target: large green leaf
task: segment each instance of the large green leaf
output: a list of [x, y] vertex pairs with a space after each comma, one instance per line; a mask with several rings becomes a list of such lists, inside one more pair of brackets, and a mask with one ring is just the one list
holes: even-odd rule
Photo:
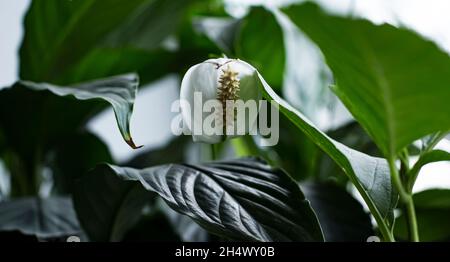
[[166, 216], [172, 225], [173, 230], [177, 233], [182, 242], [209, 242], [219, 238], [217, 236], [209, 233], [189, 217], [179, 213], [170, 208], [166, 203], [161, 200], [158, 201], [159, 207]]
[[114, 0], [106, 2], [93, 0], [79, 1], [38, 0], [32, 2], [29, 10], [25, 18], [25, 33], [20, 52], [20, 78], [35, 81], [49, 81], [53, 79], [84, 56], [104, 38], [120, 25], [136, 9], [148, 0], [136, 0], [124, 1]]
[[129, 230], [127, 232], [122, 239], [122, 242], [147, 242], [152, 241], [160, 243], [161, 242], [177, 242], [181, 241], [180, 236], [176, 231], [172, 224], [161, 210], [156, 210], [147, 215], [142, 216], [142, 218]]
[[325, 241], [330, 242], [352, 241], [365, 242], [369, 236], [374, 235], [369, 213], [365, 212], [361, 204], [355, 199], [344, 189], [332, 183], [304, 183], [300, 185], [306, 197], [311, 201], [312, 206], [315, 210], [324, 233]]
[[285, 116], [281, 114], [279, 121], [279, 140], [277, 144], [270, 148], [277, 156], [276, 163], [289, 173], [293, 178], [299, 181], [310, 178], [314, 178], [315, 172], [319, 166], [317, 166], [318, 158], [321, 154], [321, 152], [315, 144], [303, 133], [298, 131], [298, 128]]
[[[380, 156], [381, 154], [376, 146], [371, 139], [358, 123], [354, 121], [352, 121], [336, 129], [328, 131], [326, 134], [333, 139], [349, 147], [372, 156]], [[318, 158], [315, 178], [319, 181], [324, 181], [333, 180], [342, 185], [346, 184], [348, 182], [348, 178], [340, 167], [326, 154], [322, 153]]]
[[229, 239], [238, 240], [265, 241], [322, 241], [321, 230], [314, 213], [298, 186], [287, 174], [280, 170], [272, 168], [263, 162], [251, 159], [232, 160], [199, 165], [186, 165], [174, 164], [158, 166], [140, 170], [115, 166], [103, 165], [92, 171], [91, 176], [101, 173], [111, 176], [116, 175], [125, 180], [138, 181], [146, 189], [157, 193], [175, 210], [190, 217], [207, 230], [213, 233]]
[[98, 163], [105, 162], [111, 163], [113, 160], [108, 148], [106, 144], [93, 134], [88, 132], [82, 132], [71, 135], [57, 143], [54, 148], [52, 148], [47, 161], [48, 166], [52, 169], [53, 187], [52, 192], [59, 194], [69, 194], [73, 192], [75, 182], [91, 169], [95, 167]]
[[[109, 104], [114, 108], [119, 129], [127, 143], [132, 147], [136, 147], [131, 137], [129, 124], [138, 83], [137, 75], [129, 74], [95, 81], [69, 87], [61, 87], [43, 83], [35, 83], [27, 81], [20, 81], [11, 87], [0, 90], [0, 127], [5, 139], [5, 161], [12, 174], [12, 180], [35, 181], [33, 176], [39, 172], [49, 150], [83, 128], [86, 122], [92, 115]], [[19, 190], [18, 195], [34, 194], [33, 189], [27, 189], [21, 190], [14, 186], [15, 190]]]
[[372, 137], [385, 156], [392, 158], [401, 150], [417, 139], [434, 132], [450, 130], [450, 105], [449, 101], [450, 97], [450, 57], [433, 43], [424, 39], [410, 30], [395, 27], [387, 24], [375, 25], [365, 20], [339, 17], [328, 15], [322, 11], [314, 4], [309, 3], [301, 5], [293, 5], [283, 10], [300, 29], [304, 32], [319, 46], [336, 78], [335, 92], [354, 116]]
[[[25, 19], [25, 35], [20, 51], [20, 77], [27, 80], [51, 82], [65, 85], [82, 81], [135, 71], [142, 73], [144, 83], [170, 72], [172, 67], [176, 67], [175, 58], [175, 53], [161, 48], [163, 41], [170, 35], [175, 33], [188, 8], [194, 1], [177, 0], [171, 1], [160, 0], [100, 1], [93, 0], [79, 1], [38, 0], [33, 1]], [[172, 54], [167, 60], [168, 53]], [[164, 66], [160, 64], [165, 61]]]
[[[161, 232], [156, 225], [152, 225], [151, 221], [167, 226], [168, 222], [165, 223], [161, 222], [161, 211], [153, 202], [155, 194], [145, 191], [142, 186], [138, 183], [122, 180], [116, 176], [109, 173], [109, 169], [99, 168], [92, 172], [79, 174], [79, 176], [83, 175], [77, 183], [74, 183], [74, 202], [80, 221], [86, 232], [92, 240], [99, 241], [105, 241], [132, 240], [132, 235], [142, 240], [151, 240]], [[160, 148], [152, 149], [140, 154], [128, 162], [127, 165], [137, 168], [142, 168], [155, 165], [163, 164], [167, 164], [171, 162], [181, 162], [184, 160], [183, 147], [189, 139], [184, 136], [180, 136], [172, 141], [167, 145]], [[151, 203], [151, 213], [141, 217], [141, 211], [144, 205]], [[88, 139], [88, 146], [93, 146], [92, 139]], [[68, 168], [80, 169], [81, 167], [74, 168], [70, 163]], [[147, 231], [148, 235], [145, 234], [142, 230]], [[63, 162], [71, 162], [73, 161], [67, 160]], [[165, 220], [169, 220], [166, 216]]]
[[[450, 218], [450, 190], [446, 189], [431, 189], [414, 194], [413, 198], [415, 203], [419, 234], [421, 241], [446, 241], [450, 240], [450, 225], [448, 222]], [[408, 240], [408, 226], [405, 214], [402, 213], [396, 221], [395, 234], [401, 239]]]
[[285, 64], [285, 55], [283, 34], [282, 30], [273, 13], [262, 7], [253, 7], [247, 16], [243, 19], [235, 41], [236, 56], [250, 63], [262, 73], [270, 85], [277, 88], [281, 88], [283, 83], [284, 70]]
[[[261, 90], [266, 99], [279, 106], [280, 112], [286, 116], [320, 148], [332, 158], [344, 171], [356, 187], [375, 217], [379, 226], [383, 226], [386, 220], [391, 226], [393, 219], [393, 210], [397, 204], [398, 195], [395, 191], [392, 184], [387, 161], [381, 158], [372, 157], [361, 152], [352, 149], [332, 139], [316, 127], [300, 112], [294, 108], [277, 95], [258, 72], [255, 72], [255, 80], [261, 82]], [[386, 227], [381, 230], [388, 230]]]
[[0, 231], [19, 231], [24, 234], [37, 236], [39, 238], [51, 238], [75, 235], [80, 237], [83, 234], [73, 208], [72, 202], [71, 198], [61, 197], [41, 198], [31, 197], [0, 202]]
[[118, 75], [130, 72], [136, 72], [140, 77], [140, 82], [143, 84], [153, 81], [177, 69], [174, 65], [175, 63], [176, 53], [166, 50], [160, 48], [155, 50], [143, 50], [130, 47], [122, 48], [98, 48], [90, 52], [84, 57], [74, 66], [63, 74], [57, 81], [61, 81], [67, 83], [73, 83], [106, 77], [104, 76]]
[[35, 92], [43, 91], [55, 96], [64, 97], [70, 96], [82, 101], [85, 100], [102, 100], [110, 104], [114, 111], [120, 132], [125, 141], [133, 148], [137, 148], [132, 139], [130, 132], [130, 121], [135, 97], [137, 92], [137, 88], [139, 83], [138, 76], [134, 74], [127, 74], [108, 78], [80, 84], [68, 87], [57, 86], [45, 83], [36, 83], [28, 81], [20, 81], [12, 88], [11, 92], [14, 92], [14, 88], [27, 88]]
[[109, 36], [105, 40], [105, 45], [114, 47], [131, 46], [139, 49], [150, 50], [158, 48], [163, 41], [172, 33], [176, 31], [178, 25], [181, 21], [187, 9], [195, 0], [174, 0], [170, 1], [162, 0], [153, 0], [151, 1], [147, 1], [134, 12], [130, 15], [128, 19]]
[[85, 175], [74, 187], [73, 199], [78, 218], [83, 228], [91, 240], [96, 241], [120, 241], [130, 228], [140, 219], [143, 207], [152, 200], [154, 196], [137, 183], [122, 180], [116, 176], [112, 175], [108, 166], [99, 166], [94, 170]]
[[177, 241], [188, 242], [203, 242], [214, 241], [217, 237], [210, 234], [196, 223], [192, 219], [173, 210], [162, 200], [158, 199], [149, 209], [145, 209], [145, 213], [135, 226], [130, 229], [124, 237], [122, 241], [155, 241], [159, 242], [163, 241], [179, 242]]

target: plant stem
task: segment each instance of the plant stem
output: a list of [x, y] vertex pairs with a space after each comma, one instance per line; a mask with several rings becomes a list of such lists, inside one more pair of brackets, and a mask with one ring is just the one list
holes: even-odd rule
[[389, 242], [395, 242], [395, 240], [392, 233], [391, 232], [388, 228], [385, 222], [383, 221], [381, 222], [377, 221], [378, 227], [384, 239], [384, 241]]
[[407, 211], [410, 235], [412, 241], [415, 242], [419, 242], [419, 238], [417, 222], [414, 204], [413, 198], [411, 197], [409, 202], [407, 204], [406, 202], [406, 207]]
[[[416, 215], [415, 211], [414, 202], [412, 195], [412, 191], [416, 180], [420, 170], [413, 167], [413, 170], [408, 170], [407, 175], [407, 187], [408, 193], [407, 191], [409, 197], [405, 203], [406, 207], [407, 215], [408, 219], [410, 239], [415, 242], [418, 242], [419, 240], [418, 228]], [[438, 142], [446, 136], [446, 132], [437, 132], [434, 136], [429, 144], [423, 149], [421, 153], [418, 162], [420, 159], [425, 154], [430, 151], [435, 147]], [[392, 170], [391, 161], [390, 162], [391, 171]]]
[[401, 201], [405, 203], [409, 201], [410, 196], [411, 197], [405, 189], [403, 185], [396, 166], [394, 160], [389, 160], [389, 164], [391, 175], [392, 180], [395, 187], [398, 191]]
[[419, 242], [419, 238], [417, 222], [412, 194], [409, 190], [407, 192], [403, 185], [396, 166], [395, 167], [395, 162], [393, 159], [389, 159], [389, 164], [391, 175], [392, 181], [397, 190], [398, 190], [401, 202], [406, 206], [408, 223], [409, 225], [409, 231], [411, 236], [411, 240], [415, 242]]
[[217, 153], [215, 144], [211, 144], [211, 149], [210, 147], [211, 151], [211, 158], [213, 161], [217, 160]]

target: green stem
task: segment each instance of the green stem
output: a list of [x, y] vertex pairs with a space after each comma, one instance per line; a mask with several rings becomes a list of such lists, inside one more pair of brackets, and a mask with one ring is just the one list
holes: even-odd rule
[[409, 225], [409, 231], [411, 236], [411, 240], [415, 242], [419, 242], [419, 238], [417, 222], [412, 194], [411, 192], [405, 190], [397, 169], [395, 165], [395, 161], [393, 159], [389, 159], [389, 164], [391, 175], [392, 181], [398, 192], [400, 197], [401, 202], [406, 206], [408, 223]]
[[413, 199], [411, 196], [409, 203], [406, 203], [407, 214], [410, 228], [409, 228], [411, 240], [414, 242], [419, 242], [419, 237], [418, 228], [415, 210]]
[[217, 160], [217, 149], [215, 144], [211, 144], [211, 149], [210, 147], [211, 153], [211, 158], [213, 161]]
[[389, 229], [384, 221], [381, 222], [377, 221], [378, 227], [384, 239], [384, 241], [389, 242], [395, 242], [395, 240], [392, 233]]
[[389, 160], [389, 166], [393, 183], [399, 194], [401, 201], [405, 203], [409, 201], [409, 198], [411, 198], [410, 194], [407, 193], [403, 185], [396, 166], [394, 160]]

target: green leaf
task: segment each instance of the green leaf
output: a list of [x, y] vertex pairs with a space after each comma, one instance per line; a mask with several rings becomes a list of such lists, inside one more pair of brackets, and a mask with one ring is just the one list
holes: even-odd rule
[[[4, 158], [11, 175], [14, 196], [35, 195], [37, 187], [28, 181], [38, 181], [38, 175], [51, 150], [70, 136], [83, 129], [87, 120], [100, 110], [104, 108], [109, 104], [113, 106], [119, 128], [124, 138], [130, 146], [136, 147], [130, 135], [129, 124], [138, 83], [137, 75], [129, 74], [95, 81], [70, 87], [61, 87], [43, 83], [35, 83], [27, 81], [19, 81], [11, 87], [0, 90], [0, 128], [5, 138], [5, 149]], [[16, 186], [16, 181], [22, 185], [22, 189]]]
[[450, 161], [450, 153], [442, 150], [431, 150], [431, 151], [424, 153], [414, 165], [410, 172], [412, 174], [418, 174], [421, 168], [426, 165], [430, 163], [442, 161]]
[[91, 169], [95, 167], [98, 163], [105, 162], [111, 163], [113, 160], [108, 148], [106, 144], [93, 134], [88, 132], [81, 132], [70, 136], [69, 136], [59, 142], [51, 151], [48, 166], [52, 169], [53, 185], [53, 192], [59, 194], [71, 194], [76, 180], [80, 179], [85, 174]]
[[61, 75], [57, 82], [73, 83], [106, 77], [108, 76], [124, 74], [130, 72], [136, 72], [140, 77], [140, 81], [141, 85], [155, 80], [177, 69], [175, 62], [176, 60], [176, 53], [164, 49], [148, 50], [144, 50], [133, 48], [98, 48], [90, 52], [85, 56], [74, 66]]
[[323, 241], [321, 230], [314, 213], [297, 184], [285, 173], [278, 169], [274, 169], [260, 161], [249, 159], [242, 159], [224, 162], [217, 162], [201, 165], [186, 165], [172, 164], [153, 167], [141, 170], [104, 165], [99, 167], [89, 175], [93, 176], [98, 172], [105, 172], [111, 176], [116, 175], [125, 180], [138, 181], [148, 190], [159, 194], [171, 208], [190, 217], [207, 230], [222, 237], [234, 240], [267, 241]]
[[[419, 234], [421, 241], [446, 241], [450, 240], [450, 224], [448, 223], [450, 216], [450, 190], [446, 189], [431, 189], [414, 194], [414, 198]], [[402, 214], [396, 220], [395, 235], [404, 240], [408, 240], [408, 231], [407, 222], [404, 214]]]
[[176, 32], [188, 9], [195, 1], [187, 0], [137, 0], [123, 1], [113, 0], [108, 2], [91, 0], [81, 1], [64, 1], [50, 0], [48, 1], [33, 1], [25, 19], [25, 35], [20, 51], [20, 75], [21, 79], [50, 82], [64, 85], [119, 74], [136, 71], [141, 74], [143, 83], [153, 80], [173, 71], [182, 60], [176, 60], [176, 53], [163, 48], [164, 40]]
[[137, 92], [137, 88], [139, 83], [138, 76], [134, 74], [127, 74], [103, 79], [68, 87], [57, 86], [45, 83], [36, 83], [28, 81], [19, 81], [15, 86], [15, 88], [27, 88], [37, 92], [42, 91], [51, 93], [53, 95], [64, 97], [68, 96], [76, 98], [78, 100], [102, 100], [108, 102], [112, 107], [114, 111], [119, 129], [124, 140], [133, 148], [138, 148], [134, 143], [131, 137], [130, 130], [130, 121], [135, 97]]
[[143, 207], [153, 199], [154, 195], [143, 189], [140, 184], [129, 181], [124, 181], [116, 176], [112, 175], [108, 166], [102, 165], [87, 174], [75, 185], [73, 196], [74, 206], [81, 224], [91, 241], [120, 241], [131, 227], [137, 223], [141, 216]]
[[305, 195], [311, 202], [312, 206], [316, 212], [327, 242], [341, 242], [346, 241], [355, 242], [365, 242], [369, 236], [374, 235], [371, 222], [370, 215], [365, 211], [360, 203], [355, 199], [344, 189], [333, 183], [304, 183], [300, 185]]
[[212, 242], [216, 239], [220, 239], [215, 235], [210, 234], [193, 220], [189, 217], [179, 213], [170, 208], [166, 203], [161, 200], [158, 203], [162, 211], [166, 216], [166, 217], [170, 222], [174, 231], [176, 232], [180, 239], [184, 242]]
[[[398, 199], [398, 195], [394, 190], [391, 180], [388, 164], [385, 159], [373, 157], [352, 149], [332, 139], [312, 124], [304, 115], [287, 103], [277, 95], [258, 72], [255, 72], [255, 79], [261, 83], [260, 87], [264, 97], [269, 101], [278, 106], [281, 113], [287, 117], [319, 147], [333, 159], [344, 171], [355, 186], [369, 207], [379, 226], [383, 226], [386, 219], [392, 226], [393, 218], [393, 210], [395, 207]], [[388, 230], [386, 227], [381, 230]]]
[[301, 5], [293, 5], [283, 10], [300, 29], [304, 32], [320, 47], [336, 79], [335, 92], [357, 120], [366, 130], [386, 157], [394, 158], [398, 152], [414, 141], [434, 132], [450, 130], [450, 102], [450, 89], [447, 85], [450, 81], [450, 60], [448, 55], [442, 51], [433, 43], [424, 39], [415, 33], [406, 29], [395, 27], [387, 24], [375, 25], [365, 20], [339, 17], [326, 14], [313, 4], [309, 3]]
[[124, 237], [122, 241], [154, 241], [163, 242], [167, 241], [178, 242], [208, 242], [215, 241], [217, 237], [210, 234], [196, 223], [192, 219], [173, 210], [162, 200], [158, 199], [145, 213], [136, 225], [131, 228]]
[[250, 63], [262, 73], [270, 85], [281, 89], [283, 82], [283, 76], [285, 64], [285, 56], [283, 34], [282, 30], [273, 13], [261, 7], [254, 7], [246, 17], [242, 20], [240, 29], [235, 42], [236, 54], [239, 58]]
[[13, 87], [2, 89], [0, 93], [0, 126], [4, 132], [8, 142], [21, 144], [30, 140], [28, 145], [22, 146], [24, 150], [44, 139], [44, 146], [50, 141], [73, 132], [96, 112], [107, 104], [111, 105], [116, 116], [117, 124], [124, 140], [132, 147], [136, 148], [130, 133], [130, 120], [139, 81], [137, 75], [129, 74], [94, 81], [68, 87], [57, 86], [45, 83], [35, 83], [28, 81], [19, 81]]
[[450, 209], [450, 190], [446, 189], [431, 189], [429, 190], [423, 191], [415, 194], [414, 197], [415, 206], [419, 208], [423, 208], [444, 209]]
[[138, 221], [136, 225], [129, 229], [121, 241], [124, 242], [148, 242], [152, 241], [157, 242], [181, 242], [180, 237], [173, 227], [169, 220], [161, 210], [158, 210], [144, 216]]
[[[92, 240], [99, 241], [106, 241], [133, 240], [133, 236], [141, 240], [154, 240], [162, 231], [150, 222], [152, 221], [166, 227], [168, 222], [164, 223], [161, 221], [158, 207], [153, 202], [156, 195], [144, 190], [139, 183], [122, 180], [116, 176], [109, 174], [109, 169], [98, 167], [94, 172], [84, 173], [80, 180], [74, 184], [74, 199], [75, 207], [81, 223]], [[181, 162], [184, 160], [183, 147], [191, 139], [185, 136], [180, 136], [171, 141], [168, 145], [163, 146], [160, 148], [152, 149], [140, 154], [129, 161], [126, 165], [138, 168], [142, 168], [154, 165], [165, 164], [172, 162]], [[150, 203], [151, 214], [141, 215], [142, 206]], [[148, 231], [146, 235], [142, 230]], [[106, 161], [98, 161], [98, 163]], [[97, 211], [100, 207], [101, 211]]]
[[41, 198], [31, 197], [0, 202], [0, 231], [10, 231], [17, 230], [24, 234], [37, 236], [39, 238], [49, 238], [69, 236], [73, 235], [81, 237], [82, 232], [80, 226], [73, 208], [71, 198], [61, 197]]
[[126, 21], [122, 24], [110, 35], [105, 40], [105, 45], [109, 47], [116, 47], [131, 46], [138, 49], [151, 50], [158, 48], [161, 44], [171, 33], [175, 32], [177, 28], [188, 8], [196, 0], [174, 0], [170, 1], [162, 0], [155, 0], [151, 1], [147, 1], [140, 6], [128, 17]]
[[25, 18], [25, 33], [20, 52], [20, 78], [35, 81], [50, 81], [54, 79], [69, 67], [73, 65], [122, 23], [126, 20], [128, 16], [147, 0], [135, 0], [125, 1], [113, 0], [108, 2], [91, 0], [81, 1], [66, 1], [50, 0], [48, 1], [33, 1]]
[[[333, 139], [349, 147], [372, 156], [380, 156], [381, 154], [376, 146], [371, 139], [358, 123], [354, 121], [352, 121], [336, 129], [328, 131], [326, 134]], [[327, 181], [332, 180], [339, 183], [340, 185], [344, 185], [348, 182], [348, 178], [340, 167], [326, 154], [322, 153], [318, 158], [316, 170], [316, 179], [319, 181]]]
[[298, 131], [298, 128], [285, 116], [281, 114], [279, 121], [279, 140], [277, 144], [270, 148], [277, 156], [276, 163], [289, 173], [295, 180], [300, 181], [310, 178], [315, 179], [314, 174], [315, 170], [320, 166], [316, 166], [318, 161], [317, 160], [321, 153], [318, 147], [303, 133]]
[[450, 161], [450, 153], [442, 150], [430, 150], [432, 151], [427, 151], [421, 154], [418, 160], [411, 169], [408, 173], [409, 178], [408, 181], [408, 186], [411, 191], [417, 178], [422, 167], [430, 163], [432, 163], [442, 161]]

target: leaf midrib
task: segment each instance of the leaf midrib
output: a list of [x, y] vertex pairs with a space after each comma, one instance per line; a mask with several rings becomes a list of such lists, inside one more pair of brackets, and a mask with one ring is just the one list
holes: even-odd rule
[[[75, 26], [85, 14], [93, 4], [96, 1], [84, 1], [82, 5], [69, 20], [62, 31], [63, 33], [59, 35], [59, 36], [55, 42], [54, 48], [56, 52], [46, 52], [44, 55], [44, 61], [49, 60], [48, 63], [48, 67], [43, 69], [46, 71], [44, 75], [48, 74], [49, 72], [48, 71], [51, 67], [60, 51], [63, 43], [65, 42], [67, 38], [73, 31], [76, 27]], [[52, 57], [51, 55], [50, 57], [45, 54], [56, 54]]]
[[[381, 92], [380, 92], [383, 104], [382, 110], [385, 112], [386, 120], [385, 124], [387, 129], [388, 149], [388, 157], [392, 157], [395, 152], [394, 146], [395, 138], [395, 132], [394, 109], [392, 105], [392, 95], [390, 91], [391, 87], [388, 81], [382, 64], [379, 60], [374, 51], [372, 45], [368, 43], [364, 38], [358, 37], [358, 41], [363, 48], [362, 49], [366, 59], [367, 59], [372, 67], [373, 75], [377, 83], [380, 88]], [[382, 147], [384, 145], [378, 145]]]

